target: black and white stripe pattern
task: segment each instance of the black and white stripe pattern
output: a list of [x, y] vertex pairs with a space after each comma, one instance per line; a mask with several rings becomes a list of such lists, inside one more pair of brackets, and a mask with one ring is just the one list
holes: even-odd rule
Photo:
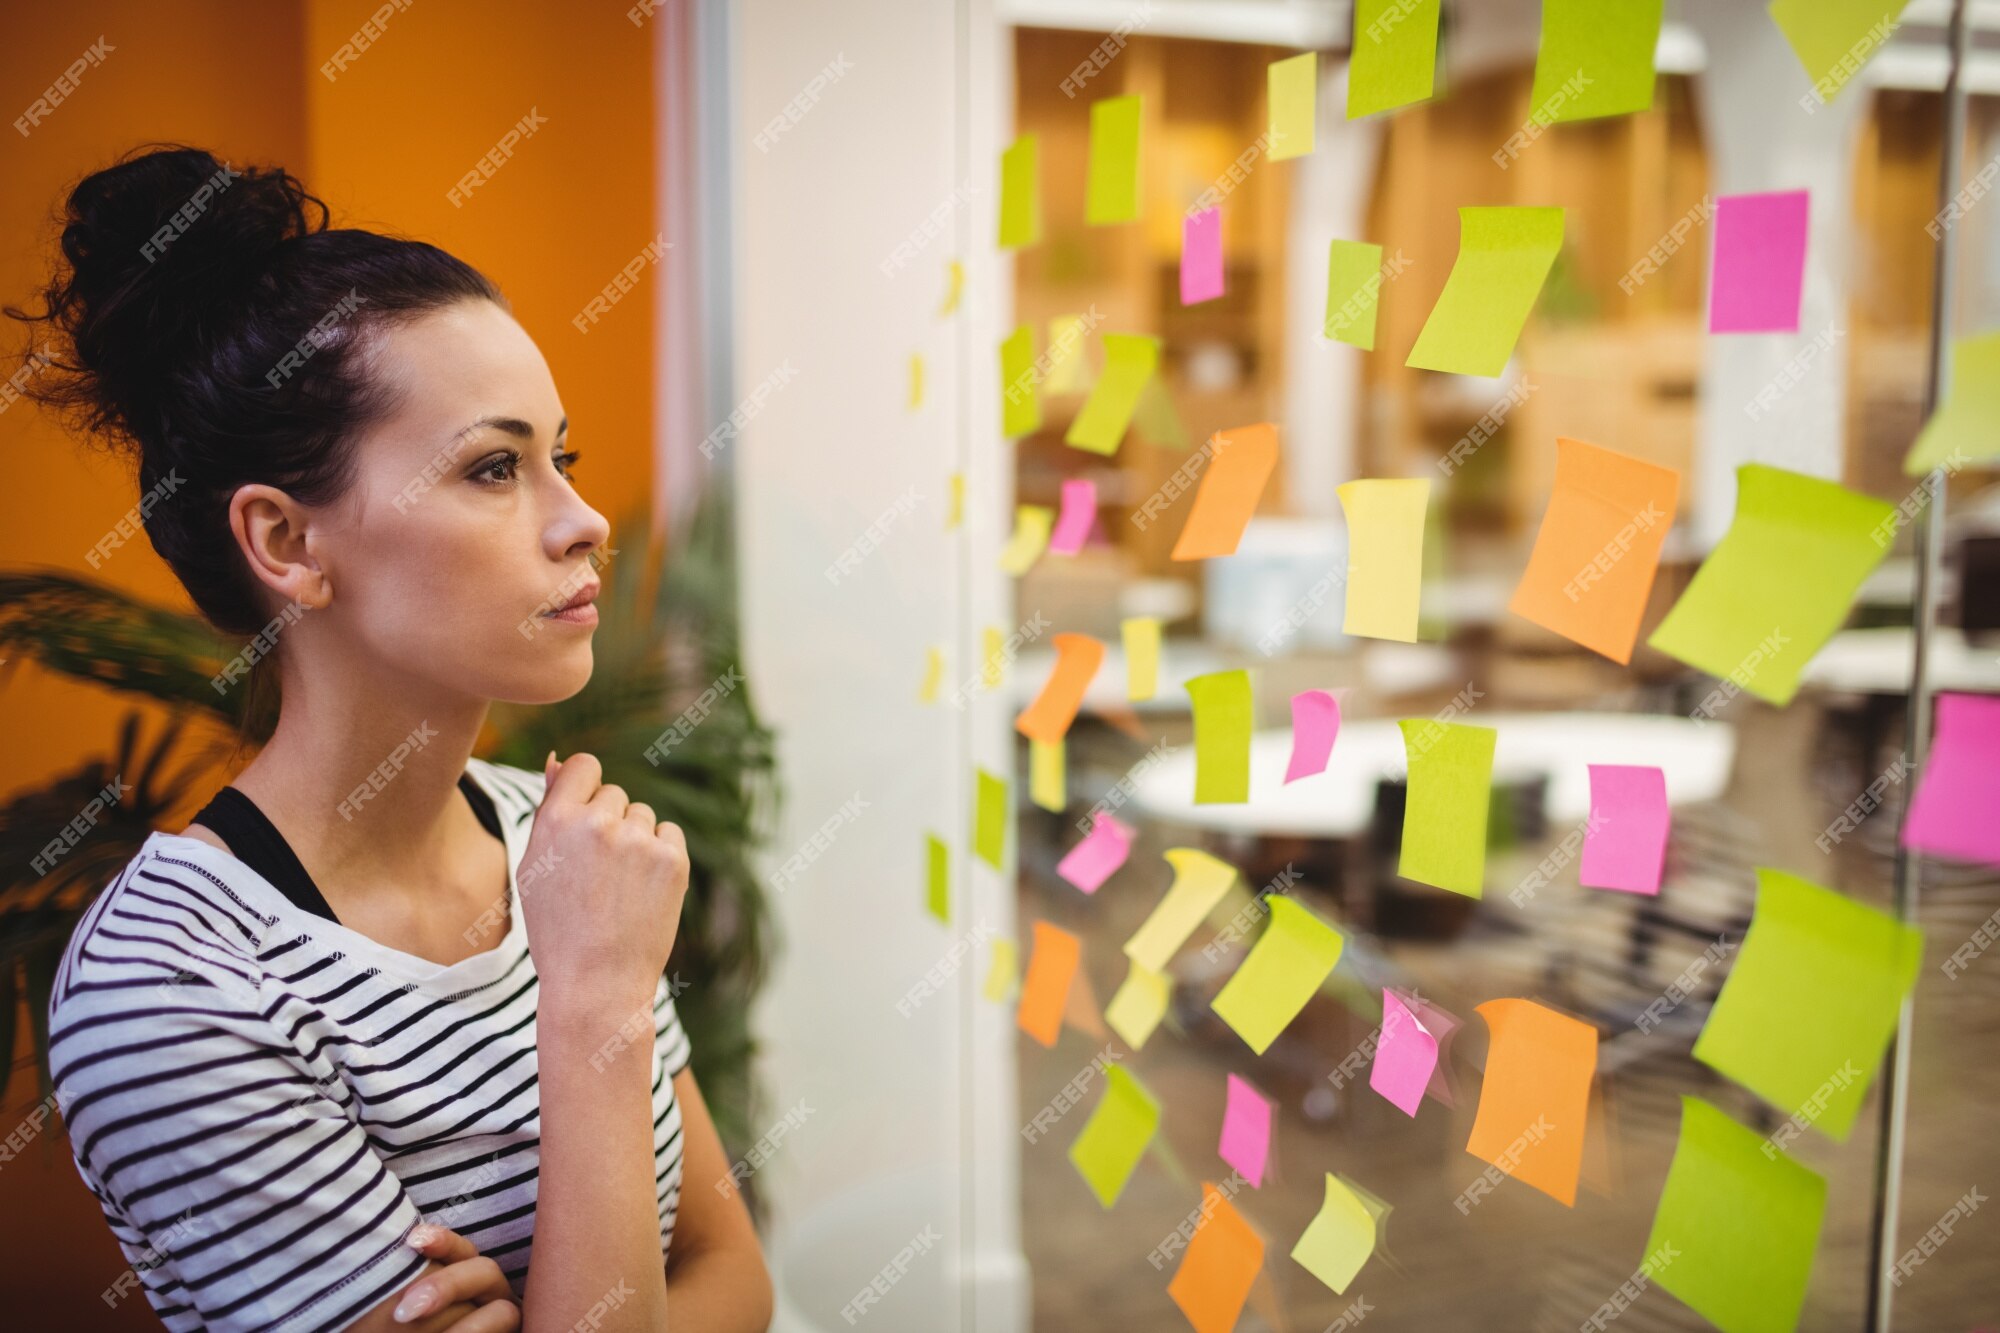
[[[58, 971], [50, 1011], [50, 1057], [74, 1157], [159, 1316], [170, 1330], [310, 1330], [343, 1328], [417, 1276], [425, 1260], [402, 1241], [420, 1219], [458, 1230], [501, 1265], [518, 1295], [526, 1287], [537, 1190], [539, 1107], [535, 1025], [538, 983], [517, 898], [522, 852], [546, 783], [542, 774], [473, 758], [467, 770], [496, 803], [509, 851], [510, 928], [499, 946], [446, 967], [386, 948], [350, 929], [297, 909], [251, 868], [209, 844], [156, 832], [81, 920]], [[690, 1049], [664, 976], [654, 997], [653, 1106], [663, 1262], [677, 1215], [682, 1167], [681, 1115], [671, 1078], [689, 1063]]]

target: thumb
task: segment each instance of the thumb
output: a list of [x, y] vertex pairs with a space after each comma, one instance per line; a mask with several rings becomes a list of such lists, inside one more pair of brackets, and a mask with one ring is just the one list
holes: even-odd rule
[[555, 757], [555, 752], [551, 750], [545, 762], [545, 783], [552, 778], [555, 771], [559, 766]]

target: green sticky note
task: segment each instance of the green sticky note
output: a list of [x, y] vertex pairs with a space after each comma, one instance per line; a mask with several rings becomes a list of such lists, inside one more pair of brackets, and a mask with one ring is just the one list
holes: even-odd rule
[[1381, 246], [1335, 238], [1330, 244], [1326, 301], [1323, 329], [1325, 337], [1371, 351], [1374, 346], [1383, 251]]
[[1741, 948], [1693, 1050], [1695, 1057], [1746, 1087], [1792, 1118], [1771, 1137], [1782, 1148], [1811, 1125], [1838, 1141], [1845, 1141], [1896, 1025], [1900, 1007], [1914, 983], [1922, 953], [1922, 932], [1880, 911], [1796, 876], [1759, 866], [1756, 909]]
[[[1893, 542], [1895, 507], [1828, 481], [1761, 464], [1743, 464], [1737, 468], [1738, 498], [1731, 526], [1648, 641], [1649, 645], [1781, 707], [1796, 693], [1802, 669], [1841, 625], [1863, 581], [1884, 560]], [[1703, 704], [1704, 717], [1736, 692], [1733, 688]]]
[[1160, 1103], [1120, 1064], [1107, 1065], [1105, 1093], [1067, 1154], [1104, 1209], [1113, 1207], [1157, 1130], [1161, 1113]]
[[1184, 426], [1163, 380], [1156, 375], [1149, 377], [1140, 393], [1131, 424], [1149, 444], [1159, 447], [1180, 450], [1188, 449], [1190, 442]]
[[1311, 154], [1315, 147], [1317, 52], [1306, 53], [1271, 63], [1267, 70], [1267, 158], [1274, 161]]
[[1140, 146], [1142, 97], [1136, 93], [1094, 101], [1091, 108], [1086, 213], [1086, 222], [1093, 226], [1138, 221], [1140, 209]]
[[1008, 781], [979, 767], [976, 771], [976, 791], [974, 848], [977, 855], [996, 870], [1003, 869], [1003, 851], [1008, 812]]
[[1104, 368], [1066, 434], [1065, 444], [1104, 455], [1114, 454], [1118, 448], [1142, 394], [1157, 367], [1162, 340], [1148, 335], [1104, 334]]
[[1001, 248], [1016, 248], [1037, 243], [1041, 238], [1041, 208], [1038, 165], [1038, 137], [1033, 134], [1023, 134], [1001, 154], [1001, 181], [998, 228], [998, 243]]
[[2000, 331], [1954, 340], [1951, 351], [1950, 394], [1925, 424], [1904, 463], [1905, 474], [1919, 477], [1940, 466], [1954, 472], [1967, 463], [2000, 457]]
[[1015, 439], [1040, 430], [1042, 420], [1040, 391], [1036, 376], [1034, 339], [1032, 325], [1021, 324], [1000, 345], [1003, 426], [1003, 436]]
[[1451, 272], [1406, 361], [1406, 366], [1484, 377], [1502, 374], [1563, 241], [1565, 211], [1559, 207], [1460, 207], [1461, 241]]
[[1497, 732], [1492, 728], [1432, 720], [1403, 720], [1399, 721], [1408, 759], [1408, 777], [1398, 870], [1399, 876], [1477, 898], [1482, 897], [1492, 765]]
[[1270, 916], [1267, 927], [1240, 966], [1217, 994], [1210, 1007], [1260, 1056], [1317, 991], [1335, 966], [1344, 946], [1343, 936], [1290, 898], [1273, 894], [1267, 898]]
[[1813, 93], [1821, 103], [1829, 102], [1880, 47], [1897, 24], [1909, 0], [1772, 0], [1767, 12], [1785, 36], [1813, 85]]
[[1433, 96], [1441, 0], [1355, 0], [1346, 115], [1349, 120], [1425, 100]]
[[1206, 673], [1183, 682], [1191, 697], [1196, 750], [1195, 804], [1247, 801], [1249, 794], [1249, 765], [1252, 724], [1252, 691], [1247, 668]]
[[1531, 97], [1535, 120], [1542, 124], [1569, 122], [1642, 111], [1652, 107], [1655, 81], [1654, 57], [1662, 21], [1663, 0], [1542, 0], [1541, 34]]
[[1765, 1140], [1704, 1100], [1684, 1094], [1679, 1137], [1640, 1267], [1655, 1282], [1726, 1333], [1792, 1333], [1798, 1325], [1825, 1210], [1826, 1181], [1781, 1153], [1766, 1154]]
[[947, 844], [935, 835], [927, 834], [928, 889], [927, 906], [931, 914], [941, 922], [949, 923], [950, 918], [948, 882], [949, 864], [949, 852]]

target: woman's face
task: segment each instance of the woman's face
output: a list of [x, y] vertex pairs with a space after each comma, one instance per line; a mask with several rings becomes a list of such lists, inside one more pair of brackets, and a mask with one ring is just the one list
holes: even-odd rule
[[331, 595], [300, 622], [312, 621], [310, 652], [356, 667], [426, 680], [445, 691], [528, 705], [574, 696], [591, 676], [595, 608], [554, 612], [597, 591], [608, 553], [609, 522], [582, 499], [570, 477], [566, 418], [549, 370], [536, 345], [512, 317], [490, 301], [467, 301], [382, 332], [371, 364], [397, 388], [401, 406], [357, 441], [357, 478], [351, 490], [329, 505], [303, 508], [304, 545]]

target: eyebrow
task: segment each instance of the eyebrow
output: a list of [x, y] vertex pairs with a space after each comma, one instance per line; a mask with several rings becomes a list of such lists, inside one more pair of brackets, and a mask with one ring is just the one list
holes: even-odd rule
[[[474, 421], [455, 434], [447, 446], [454, 445], [485, 428], [491, 427], [524, 440], [531, 440], [535, 434], [535, 426], [520, 418], [501, 416], [487, 416]], [[560, 440], [567, 431], [568, 421], [566, 415], [556, 428], [555, 439]]]

